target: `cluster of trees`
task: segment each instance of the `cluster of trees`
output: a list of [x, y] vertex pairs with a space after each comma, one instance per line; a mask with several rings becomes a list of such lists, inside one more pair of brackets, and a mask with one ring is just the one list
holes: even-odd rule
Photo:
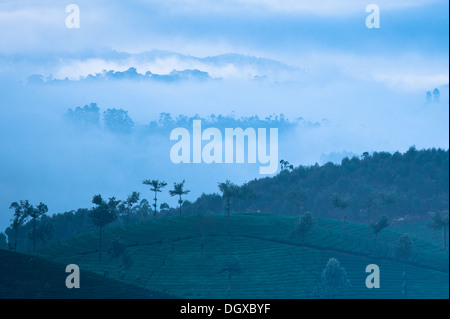
[[439, 103], [440, 99], [440, 91], [436, 88], [432, 91], [434, 92], [428, 91], [426, 93], [426, 99], [427, 103], [432, 103], [430, 102]]
[[[94, 196], [91, 202], [95, 205], [92, 209], [82, 208], [61, 214], [56, 214], [52, 216], [47, 216], [48, 208], [45, 204], [41, 203], [35, 207], [26, 200], [11, 203], [10, 209], [14, 209], [14, 214], [10, 225], [5, 232], [8, 237], [8, 244], [4, 234], [0, 232], [0, 248], [7, 248], [17, 251], [18, 242], [21, 241], [21, 250], [27, 250], [31, 248], [29, 239], [31, 239], [32, 248], [35, 252], [37, 242], [45, 243], [51, 238], [56, 240], [72, 236], [98, 228], [99, 232], [100, 246], [99, 253], [101, 259], [102, 235], [102, 230], [110, 224], [119, 225], [124, 224], [127, 228], [131, 220], [135, 222], [157, 217], [158, 210], [157, 201], [157, 194], [168, 184], [157, 180], [147, 180], [142, 183], [150, 186], [150, 190], [154, 193], [154, 202], [152, 206], [145, 198], [140, 201], [140, 192], [133, 192], [124, 200], [117, 200], [114, 196], [105, 201], [100, 194]], [[183, 196], [191, 191], [184, 188], [185, 181], [174, 183], [173, 189], [169, 190], [169, 195], [178, 197], [180, 217], [182, 212]], [[170, 207], [167, 203], [162, 203], [159, 208], [159, 214], [173, 216], [176, 209]]]
[[[333, 218], [340, 212], [343, 219], [367, 223], [369, 233], [371, 223], [383, 215], [388, 215], [392, 221], [403, 218], [427, 221], [429, 212], [448, 212], [449, 198], [449, 151], [440, 149], [417, 150], [412, 146], [406, 153], [375, 152], [371, 155], [365, 153], [360, 157], [344, 158], [340, 165], [329, 163], [322, 165], [292, 167], [287, 161], [282, 162], [282, 171], [276, 176], [252, 180], [237, 188], [244, 193], [248, 191], [259, 196], [243, 198], [233, 197], [229, 209], [241, 212], [254, 212], [259, 211], [276, 214], [301, 215], [305, 212], [309, 211], [320, 217]], [[221, 197], [217, 194], [201, 195], [194, 203], [186, 203], [185, 212], [192, 213], [200, 210], [215, 213], [222, 212], [226, 203], [218, 203]]]
[[[191, 117], [181, 114], [174, 119], [170, 113], [160, 113], [159, 119], [155, 121], [150, 122], [149, 128], [153, 130], [171, 130], [177, 127], [192, 127], [193, 120], [201, 120], [204, 127], [215, 127], [220, 129], [228, 127], [240, 127], [244, 129], [248, 127], [263, 127], [268, 128], [273, 127], [277, 127], [280, 131], [293, 128], [299, 123], [304, 121], [301, 117], [293, 121], [289, 121], [284, 114], [274, 114], [267, 116], [263, 119], [256, 115], [254, 116], [237, 118], [232, 114], [225, 116], [220, 114], [218, 115], [212, 114], [206, 117], [200, 117], [197, 113], [195, 116]], [[314, 125], [318, 123], [306, 123], [310, 125]]]
[[[168, 74], [156, 74], [148, 71], [144, 74], [138, 73], [136, 68], [132, 67], [124, 71], [104, 70], [100, 73], [90, 74], [85, 77], [81, 77], [75, 81], [86, 82], [92, 82], [115, 81], [119, 80], [140, 81], [176, 82], [180, 81], [189, 80], [204, 81], [212, 79], [207, 72], [195, 69], [189, 69], [178, 71], [179, 70], [174, 70]], [[39, 74], [35, 74], [28, 78], [28, 84], [62, 84], [71, 81], [67, 77], [63, 80], [55, 79], [51, 76], [45, 77]]]
[[[149, 179], [143, 181], [143, 184], [151, 186], [150, 190], [154, 193], [154, 204], [152, 205], [154, 208], [154, 216], [156, 219], [157, 209], [157, 193], [162, 192], [162, 190], [167, 184], [166, 182], [157, 180], [147, 180]], [[183, 182], [177, 183], [175, 182], [172, 190], [169, 190], [169, 194], [173, 197], [178, 196], [179, 211], [179, 215], [181, 216], [183, 200], [182, 197], [190, 192], [190, 190], [184, 188], [185, 180], [181, 181]], [[166, 203], [162, 203], [160, 209], [170, 209], [169, 205]]]
[[36, 241], [38, 240], [45, 241], [51, 237], [53, 229], [51, 224], [47, 223], [39, 223], [41, 217], [48, 212], [48, 207], [43, 202], [39, 203], [36, 207], [30, 204], [28, 200], [22, 200], [19, 202], [13, 202], [9, 208], [14, 210], [14, 214], [11, 220], [12, 224], [6, 231], [8, 238], [14, 238], [14, 242], [9, 241], [9, 248], [17, 252], [17, 247], [18, 233], [21, 225], [22, 225], [27, 221], [31, 219], [32, 231], [28, 232], [27, 236], [31, 239], [34, 252], [36, 248]]
[[[178, 199], [178, 208], [172, 208], [166, 203], [160, 204], [158, 213], [158, 195], [168, 185], [165, 181], [144, 179], [143, 184], [149, 186], [154, 198], [152, 204], [146, 199], [140, 199], [140, 193], [134, 192], [125, 200], [116, 202], [115, 197], [104, 203], [98, 199], [95, 204], [100, 207], [113, 206], [118, 218], [114, 218], [105, 225], [123, 225], [161, 216], [187, 215], [227, 213], [229, 219], [231, 212], [263, 212], [277, 214], [302, 215], [314, 213], [317, 217], [338, 219], [343, 218], [343, 232], [346, 232], [346, 220], [350, 220], [367, 223], [367, 234], [373, 236], [375, 252], [378, 233], [400, 218], [406, 219], [429, 220], [429, 212], [433, 212], [432, 228], [443, 232], [444, 249], [447, 249], [449, 152], [441, 149], [417, 150], [412, 146], [405, 154], [397, 152], [393, 154], [384, 152], [369, 154], [365, 153], [359, 158], [343, 158], [341, 165], [331, 164], [295, 167], [287, 161], [281, 160], [281, 171], [278, 175], [251, 181], [239, 186], [228, 180], [218, 184], [219, 193], [203, 194], [192, 203], [182, 197], [190, 192], [185, 186], [185, 181], [174, 184], [169, 194]], [[16, 220], [6, 231], [10, 243], [14, 238], [16, 250], [18, 238], [22, 238], [21, 243], [22, 250], [34, 248], [26, 244], [28, 233], [33, 234], [33, 245], [47, 239], [51, 231], [55, 240], [93, 230], [98, 227], [91, 215], [93, 209], [81, 208], [75, 211], [49, 216], [32, 217], [28, 223], [18, 215]], [[25, 202], [17, 205], [19, 211], [28, 211]], [[299, 225], [300, 237], [306, 229]], [[36, 228], [37, 219], [41, 219], [40, 226]], [[48, 224], [53, 225], [53, 231], [49, 229]], [[16, 234], [22, 227], [26, 230]]]
[[[95, 102], [83, 107], [76, 107], [73, 111], [70, 107], [65, 115], [65, 117], [71, 122], [82, 128], [90, 127], [97, 128], [101, 128], [101, 118], [100, 109]], [[117, 109], [115, 108], [109, 109], [103, 112], [103, 123], [105, 128], [113, 132], [120, 133], [129, 133], [133, 130], [134, 124], [133, 120], [129, 117], [128, 112], [122, 109]]]
[[[303, 119], [299, 118], [294, 121], [290, 121], [282, 114], [273, 114], [262, 119], [257, 116], [245, 117], [237, 118], [232, 114], [225, 116], [220, 114], [218, 115], [212, 114], [206, 117], [201, 117], [197, 114], [191, 117], [181, 114], [174, 119], [170, 113], [162, 112], [156, 121], [152, 121], [147, 125], [141, 126], [142, 129], [152, 133], [166, 133], [177, 127], [192, 127], [193, 120], [202, 120], [203, 127], [215, 127], [220, 129], [228, 127], [240, 127], [244, 128], [251, 127], [277, 127], [280, 131], [293, 128], [301, 122], [305, 124]], [[115, 133], [131, 133], [135, 128], [135, 123], [125, 110], [118, 108], [109, 108], [101, 114], [100, 109], [96, 103], [91, 103], [82, 107], [79, 106], [73, 109], [69, 108], [65, 114], [65, 118], [78, 127], [83, 128], [89, 127], [98, 128], [103, 127]], [[317, 125], [317, 123], [308, 123], [305, 125]]]

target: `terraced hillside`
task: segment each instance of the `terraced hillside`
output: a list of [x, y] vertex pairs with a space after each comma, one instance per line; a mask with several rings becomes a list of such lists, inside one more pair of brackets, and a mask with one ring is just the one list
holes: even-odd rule
[[[376, 245], [365, 224], [348, 223], [344, 234], [342, 222], [334, 220], [316, 219], [314, 229], [306, 236], [303, 249], [300, 239], [290, 235], [297, 221], [295, 217], [244, 214], [231, 216], [229, 226], [225, 215], [192, 216], [162, 219], [139, 224], [130, 225], [128, 230], [124, 227], [107, 229], [103, 234], [104, 254], [100, 262], [98, 251], [98, 231], [81, 236], [53, 243], [42, 248], [37, 252], [43, 258], [63, 264], [76, 263], [82, 270], [88, 270], [130, 284], [187, 298], [226, 298], [228, 293], [228, 274], [222, 270], [230, 258], [239, 257], [241, 272], [231, 277], [231, 298], [312, 298], [315, 285], [319, 283], [322, 271], [330, 257], [336, 257], [346, 270], [351, 286], [338, 294], [337, 298], [402, 298], [402, 289], [404, 264], [394, 259], [392, 250], [401, 234], [386, 229], [381, 232]], [[423, 240], [413, 239], [413, 252], [407, 267], [407, 298], [449, 298], [449, 281], [448, 255], [444, 254], [441, 248]], [[366, 289], [366, 265], [375, 263], [380, 267], [381, 289]]]

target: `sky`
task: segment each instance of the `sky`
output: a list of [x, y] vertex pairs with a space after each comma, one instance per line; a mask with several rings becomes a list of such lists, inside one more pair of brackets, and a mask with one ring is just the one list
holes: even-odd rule
[[[192, 191], [187, 199], [193, 200], [203, 192], [217, 192], [217, 182], [229, 178], [238, 184], [260, 176], [254, 166], [175, 166], [168, 158], [169, 139], [129, 142], [104, 132], [72, 133], [62, 118], [66, 110], [94, 102], [104, 111], [113, 107], [126, 109], [138, 127], [155, 120], [161, 112], [187, 115], [234, 114], [238, 117], [257, 115], [263, 118], [273, 113], [283, 113], [292, 121], [300, 117], [318, 126], [299, 125], [294, 131], [280, 137], [279, 156], [297, 165], [309, 165], [329, 159], [340, 160], [339, 154], [360, 154], [365, 151], [405, 151], [410, 146], [448, 148], [449, 20], [449, 2], [444, 0], [315, 1], [275, 0], [218, 0], [118, 1], [114, 0], [66, 1], [0, 0], [0, 149], [0, 231], [8, 225], [12, 212], [8, 208], [12, 201], [29, 198], [34, 204], [44, 201], [53, 213], [91, 206], [90, 199], [97, 193], [123, 198], [134, 190], [147, 191], [140, 183], [141, 179], [152, 178], [166, 179], [169, 185], [184, 178]], [[81, 78], [107, 70], [124, 71], [134, 66], [139, 73], [169, 74], [173, 70], [200, 69], [216, 80], [203, 82], [191, 80], [175, 83], [146, 83], [125, 81], [110, 83], [88, 83]], [[366, 6], [373, 3], [380, 7], [380, 28], [366, 28]], [[66, 28], [66, 7], [74, 3], [80, 8], [80, 28]], [[27, 85], [27, 78], [38, 73], [47, 79], [70, 79], [63, 84]], [[426, 104], [425, 93], [437, 88], [441, 91], [439, 102]], [[176, 206], [176, 200], [163, 195], [163, 200]]]

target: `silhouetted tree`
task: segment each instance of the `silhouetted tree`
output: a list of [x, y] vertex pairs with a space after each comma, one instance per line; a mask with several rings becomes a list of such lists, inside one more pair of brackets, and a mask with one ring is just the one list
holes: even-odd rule
[[151, 213], [152, 212], [151, 207], [147, 199], [142, 199], [139, 204], [135, 208], [137, 212], [138, 215], [142, 218], [147, 218]]
[[218, 185], [219, 189], [222, 193], [222, 197], [227, 200], [226, 201], [228, 222], [229, 225], [230, 209], [230, 202], [231, 198], [236, 197], [238, 196], [239, 192], [238, 186], [227, 179], [224, 183], [219, 183]]
[[282, 159], [281, 161], [280, 159], [280, 170], [283, 171], [292, 171], [294, 168], [293, 164], [292, 166], [288, 161]]
[[380, 232], [385, 228], [389, 226], [389, 220], [387, 216], [386, 215], [382, 215], [384, 216], [381, 216], [378, 222], [374, 224], [371, 225], [374, 237], [374, 256], [376, 256], [376, 249], [377, 237]]
[[427, 103], [431, 103], [432, 101], [432, 95], [431, 91], [427, 91], [426, 94], [426, 101]]
[[347, 197], [340, 196], [339, 194], [335, 193], [334, 193], [331, 199], [331, 202], [333, 206], [334, 207], [342, 210], [344, 214], [343, 219], [343, 231], [345, 234], [345, 229], [347, 216], [345, 213], [346, 208], [350, 205], [350, 199]]
[[6, 235], [2, 232], [0, 232], [0, 249], [6, 250], [8, 247], [7, 240], [5, 239], [7, 239]]
[[340, 262], [334, 257], [330, 258], [322, 272], [321, 277], [321, 282], [317, 285], [313, 294], [318, 297], [327, 299], [330, 298], [334, 299], [339, 292], [347, 289], [350, 285], [345, 268], [341, 266]]
[[82, 127], [100, 127], [100, 110], [96, 103], [90, 103], [90, 105], [86, 105], [82, 108], [78, 106], [75, 110], [69, 109], [66, 114], [66, 118], [78, 125]]
[[163, 188], [168, 185], [167, 184], [166, 182], [157, 180], [150, 180], [148, 179], [143, 181], [143, 184], [151, 186], [150, 190], [154, 192], [154, 205], [153, 203], [154, 211], [154, 218], [156, 218], [157, 208], [157, 194], [158, 192], [162, 192], [162, 188]]
[[139, 201], [140, 193], [138, 192], [132, 192], [132, 194], [128, 196], [126, 201], [123, 203], [122, 204], [126, 205], [126, 226], [128, 230], [129, 222], [129, 217], [132, 210], [133, 205]]
[[132, 131], [134, 124], [132, 120], [128, 115], [128, 112], [122, 109], [107, 109], [103, 114], [105, 126], [107, 128], [114, 132], [123, 133], [129, 133]]
[[440, 92], [436, 87], [433, 91], [433, 96], [435, 104], [436, 103], [438, 103], [440, 99]]
[[14, 209], [14, 215], [13, 219], [11, 219], [12, 224], [10, 226], [14, 233], [14, 251], [17, 251], [18, 231], [20, 226], [24, 224], [29, 215], [28, 214], [31, 205], [29, 204], [28, 200], [22, 201], [21, 199], [20, 203], [14, 202], [10, 205], [10, 209]]
[[394, 257], [401, 261], [405, 262], [404, 263], [403, 281], [402, 290], [403, 297], [406, 298], [407, 296], [407, 263], [410, 256], [411, 256], [413, 247], [412, 246], [412, 241], [408, 234], [404, 234], [400, 236], [400, 237], [397, 244], [394, 249]]
[[48, 206], [41, 202], [35, 209], [31, 204], [30, 206], [27, 213], [32, 219], [33, 223], [33, 229], [32, 233], [33, 243], [33, 252], [35, 252], [36, 236], [36, 221], [40, 219], [40, 217], [47, 213], [48, 211]]
[[166, 203], [162, 203], [160, 206], [160, 211], [162, 214], [166, 213], [170, 210], [170, 206]]
[[182, 202], [183, 204], [182, 196], [187, 194], [191, 191], [189, 190], [184, 190], [184, 186], [185, 180], [184, 180], [180, 183], [174, 183], [174, 187], [173, 190], [169, 190], [169, 194], [173, 197], [174, 196], [179, 196], [179, 200], [178, 201], [179, 205], [179, 209], [180, 215], [181, 217]]
[[92, 203], [96, 205], [96, 207], [92, 208], [89, 213], [89, 216], [92, 220], [95, 226], [99, 227], [99, 259], [102, 260], [102, 231], [103, 227], [109, 224], [114, 221], [117, 217], [117, 207], [120, 202], [115, 199], [115, 197], [110, 198], [108, 202], [104, 201], [101, 195], [95, 195], [92, 200]]
[[447, 232], [449, 228], [449, 214], [444, 214], [439, 212], [432, 214], [432, 219], [431, 224], [428, 225], [435, 230], [442, 230], [443, 240], [443, 247], [445, 254], [447, 251]]

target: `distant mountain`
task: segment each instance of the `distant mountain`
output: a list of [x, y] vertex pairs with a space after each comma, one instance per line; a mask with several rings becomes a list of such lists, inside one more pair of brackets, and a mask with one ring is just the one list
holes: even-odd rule
[[[238, 66], [256, 66], [262, 69], [265, 68], [275, 68], [281, 70], [287, 70], [291, 71], [296, 70], [301, 70], [300, 68], [288, 65], [273, 59], [267, 58], [260, 58], [253, 56], [243, 54], [231, 53], [222, 54], [214, 56], [209, 56], [201, 58], [168, 51], [153, 50], [134, 55], [130, 54], [126, 57], [129, 58], [133, 57], [139, 62], [145, 61], [147, 62], [167, 58], [176, 58], [180, 60], [200, 62], [210, 65], [222, 66], [230, 64]], [[123, 58], [127, 55], [118, 54], [117, 57]]]
[[[72, 70], [70, 74], [56, 71], [55, 73], [64, 75], [55, 78], [51, 76], [33, 75], [28, 78], [28, 83], [52, 83], [73, 80], [93, 80], [134, 79], [143, 80], [148, 79], [167, 82], [183, 80], [204, 80], [234, 78], [253, 80], [286, 81], [299, 74], [303, 74], [304, 70], [272, 59], [232, 53], [203, 57], [198, 57], [167, 51], [153, 50], [135, 54], [123, 52], [111, 51], [89, 54], [83, 57], [64, 58], [58, 63], [62, 63], [61, 68]], [[91, 70], [89, 74], [72, 74], [84, 65], [83, 69]], [[102, 69], [105, 65], [112, 66], [117, 65], [112, 69]], [[89, 63], [94, 60], [102, 63]]]

